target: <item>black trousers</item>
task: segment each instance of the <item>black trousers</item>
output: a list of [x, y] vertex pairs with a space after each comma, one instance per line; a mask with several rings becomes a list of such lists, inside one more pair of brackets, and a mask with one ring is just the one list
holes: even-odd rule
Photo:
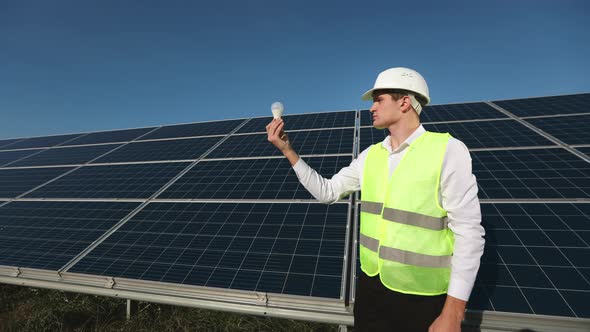
[[408, 332], [425, 332], [436, 318], [440, 315], [446, 299], [446, 294], [435, 296], [424, 296], [405, 294], [393, 291], [383, 286], [378, 276], [370, 277], [361, 271], [359, 276], [356, 290], [354, 308], [355, 332], [393, 331]]

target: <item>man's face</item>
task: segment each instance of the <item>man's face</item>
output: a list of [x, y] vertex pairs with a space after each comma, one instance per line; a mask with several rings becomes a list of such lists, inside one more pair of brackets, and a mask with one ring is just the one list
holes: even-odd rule
[[398, 101], [394, 100], [392, 96], [386, 93], [375, 93], [373, 97], [373, 103], [370, 109], [371, 114], [373, 122], [373, 126], [378, 129], [382, 129], [387, 128], [400, 120], [402, 114], [400, 106], [402, 104], [403, 98], [400, 98]]

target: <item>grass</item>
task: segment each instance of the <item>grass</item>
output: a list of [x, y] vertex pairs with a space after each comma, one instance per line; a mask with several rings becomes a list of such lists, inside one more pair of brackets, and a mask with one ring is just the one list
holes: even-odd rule
[[284, 319], [246, 315], [142, 302], [137, 303], [137, 307], [130, 320], [125, 319], [126, 300], [50, 290], [8, 285], [0, 285], [0, 331], [30, 332], [57, 331], [106, 331], [178, 332], [191, 331], [285, 331], [337, 331], [339, 326], [333, 325]]

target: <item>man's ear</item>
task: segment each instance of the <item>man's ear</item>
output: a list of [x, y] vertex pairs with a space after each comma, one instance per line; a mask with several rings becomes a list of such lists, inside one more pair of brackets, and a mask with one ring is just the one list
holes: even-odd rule
[[411, 100], [409, 96], [402, 96], [401, 100], [402, 102], [402, 104], [400, 106], [401, 111], [404, 113], [406, 113], [413, 110], [413, 108], [411, 104]]

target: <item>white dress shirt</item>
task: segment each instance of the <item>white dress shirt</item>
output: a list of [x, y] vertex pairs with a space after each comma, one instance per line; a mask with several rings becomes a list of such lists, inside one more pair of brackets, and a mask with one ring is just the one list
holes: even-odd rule
[[[481, 215], [479, 201], [477, 195], [478, 189], [475, 177], [472, 173], [471, 157], [467, 148], [461, 141], [451, 138], [448, 143], [441, 170], [439, 202], [448, 214], [449, 228], [453, 231], [455, 238], [454, 252], [451, 262], [451, 274], [448, 295], [465, 301], [469, 299], [476, 277], [484, 247], [484, 230], [481, 224]], [[339, 199], [361, 189], [363, 169], [368, 152], [368, 147], [348, 166], [343, 168], [330, 179], [324, 178], [311, 168], [300, 158], [293, 168], [303, 186], [318, 200], [323, 203], [333, 203]], [[383, 145], [389, 152], [389, 173], [390, 177], [405, 153], [409, 144], [427, 131], [420, 125], [396, 150], [392, 149], [390, 135], [383, 141]]]

